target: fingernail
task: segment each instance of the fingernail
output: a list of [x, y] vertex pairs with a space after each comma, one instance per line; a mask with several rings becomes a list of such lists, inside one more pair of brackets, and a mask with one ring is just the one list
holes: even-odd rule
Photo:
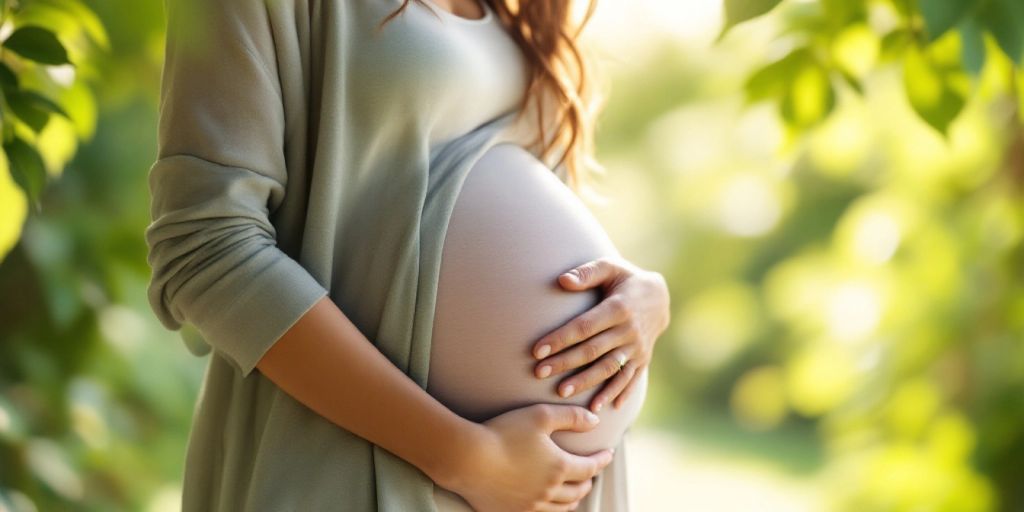
[[539, 372], [539, 376], [540, 378], [544, 378], [551, 374], [551, 367], [547, 365], [544, 365], [540, 367]]
[[603, 403], [601, 402], [599, 402], [595, 404], [595, 412], [599, 412], [601, 409], [603, 405]]
[[542, 345], [536, 352], [536, 358], [541, 359], [545, 357], [549, 354], [551, 349], [549, 345]]
[[573, 393], [574, 387], [573, 385], [567, 385], [562, 391], [561, 396], [563, 397], [567, 397]]
[[599, 417], [591, 412], [587, 411], [586, 415], [586, 419], [590, 424], [594, 424], [598, 423], [599, 419]]

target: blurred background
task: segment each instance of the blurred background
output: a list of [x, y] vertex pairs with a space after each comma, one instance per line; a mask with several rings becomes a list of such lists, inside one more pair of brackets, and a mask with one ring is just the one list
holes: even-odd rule
[[[609, 201], [593, 209], [628, 259], [665, 275], [672, 289], [673, 321], [656, 346], [647, 403], [629, 444], [631, 499], [635, 511], [967, 511], [1024, 510], [1024, 290], [1017, 284], [1024, 266], [1024, 139], [1021, 120], [1024, 109], [1024, 3], [1016, 0], [602, 0], [584, 35], [607, 79], [607, 102], [597, 124], [597, 159], [608, 169], [597, 184]], [[23, 0], [0, 2], [0, 81], [4, 159], [0, 157], [0, 511], [101, 510], [169, 511], [178, 509], [185, 443], [206, 360], [191, 356], [178, 335], [161, 328], [144, 299], [149, 272], [142, 234], [149, 221], [146, 174], [154, 159], [164, 19], [161, 0]]]

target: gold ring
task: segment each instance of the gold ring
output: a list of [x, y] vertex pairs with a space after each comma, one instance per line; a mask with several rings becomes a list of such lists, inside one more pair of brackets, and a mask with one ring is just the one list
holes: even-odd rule
[[622, 353], [620, 352], [616, 354], [616, 362], [618, 363], [619, 367], [617, 371], [621, 371], [624, 367], [627, 361], [628, 361], [627, 357]]

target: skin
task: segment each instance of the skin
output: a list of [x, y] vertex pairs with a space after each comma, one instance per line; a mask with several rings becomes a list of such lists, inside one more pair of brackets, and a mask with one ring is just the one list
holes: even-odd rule
[[461, 17], [473, 19], [478, 19], [483, 17], [485, 13], [480, 5], [478, 0], [464, 0], [460, 1], [446, 0], [429, 0], [433, 3], [453, 14]]
[[[656, 340], [670, 323], [670, 300], [667, 284], [661, 274], [641, 269], [622, 258], [608, 257], [588, 262], [559, 276], [558, 283], [567, 290], [583, 290], [602, 286], [605, 297], [600, 303], [540, 338], [533, 347], [534, 357], [540, 360], [535, 366], [535, 377], [546, 378], [595, 362], [588, 368], [560, 382], [557, 389], [562, 397], [573, 396], [608, 381], [590, 403], [590, 409], [596, 412], [612, 400], [616, 410], [625, 402], [640, 376], [649, 366]], [[623, 355], [627, 361], [620, 371], [619, 361]]]
[[479, 424], [465, 419], [446, 408], [400, 370], [368, 340], [330, 298], [325, 296], [297, 321], [265, 354], [256, 368], [281, 389], [323, 417], [412, 463], [438, 484], [461, 495], [474, 509], [515, 512], [573, 510], [592, 488], [592, 478], [612, 461], [612, 452], [606, 449], [584, 457], [561, 450], [549, 437], [554, 430], [588, 431], [597, 425], [587, 422], [588, 409], [571, 405], [539, 404], [516, 409]]

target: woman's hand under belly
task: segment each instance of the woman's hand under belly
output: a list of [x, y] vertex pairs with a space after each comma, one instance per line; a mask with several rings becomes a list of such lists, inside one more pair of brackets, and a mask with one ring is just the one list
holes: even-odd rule
[[[540, 379], [533, 373], [536, 360], [531, 354], [532, 342], [600, 302], [599, 290], [572, 292], [561, 288], [555, 279], [561, 272], [599, 257], [619, 254], [606, 233], [584, 204], [547, 168], [521, 147], [502, 143], [491, 148], [477, 162], [466, 177], [452, 213], [444, 242], [433, 331], [427, 391], [455, 412], [478, 423], [507, 411], [537, 403], [573, 404], [586, 407], [601, 387], [564, 399], [557, 394], [556, 384], [568, 374]], [[588, 432], [556, 431], [551, 438], [562, 448], [580, 455], [615, 446], [640, 411], [646, 394], [646, 371], [622, 408], [602, 408], [598, 427]]]

